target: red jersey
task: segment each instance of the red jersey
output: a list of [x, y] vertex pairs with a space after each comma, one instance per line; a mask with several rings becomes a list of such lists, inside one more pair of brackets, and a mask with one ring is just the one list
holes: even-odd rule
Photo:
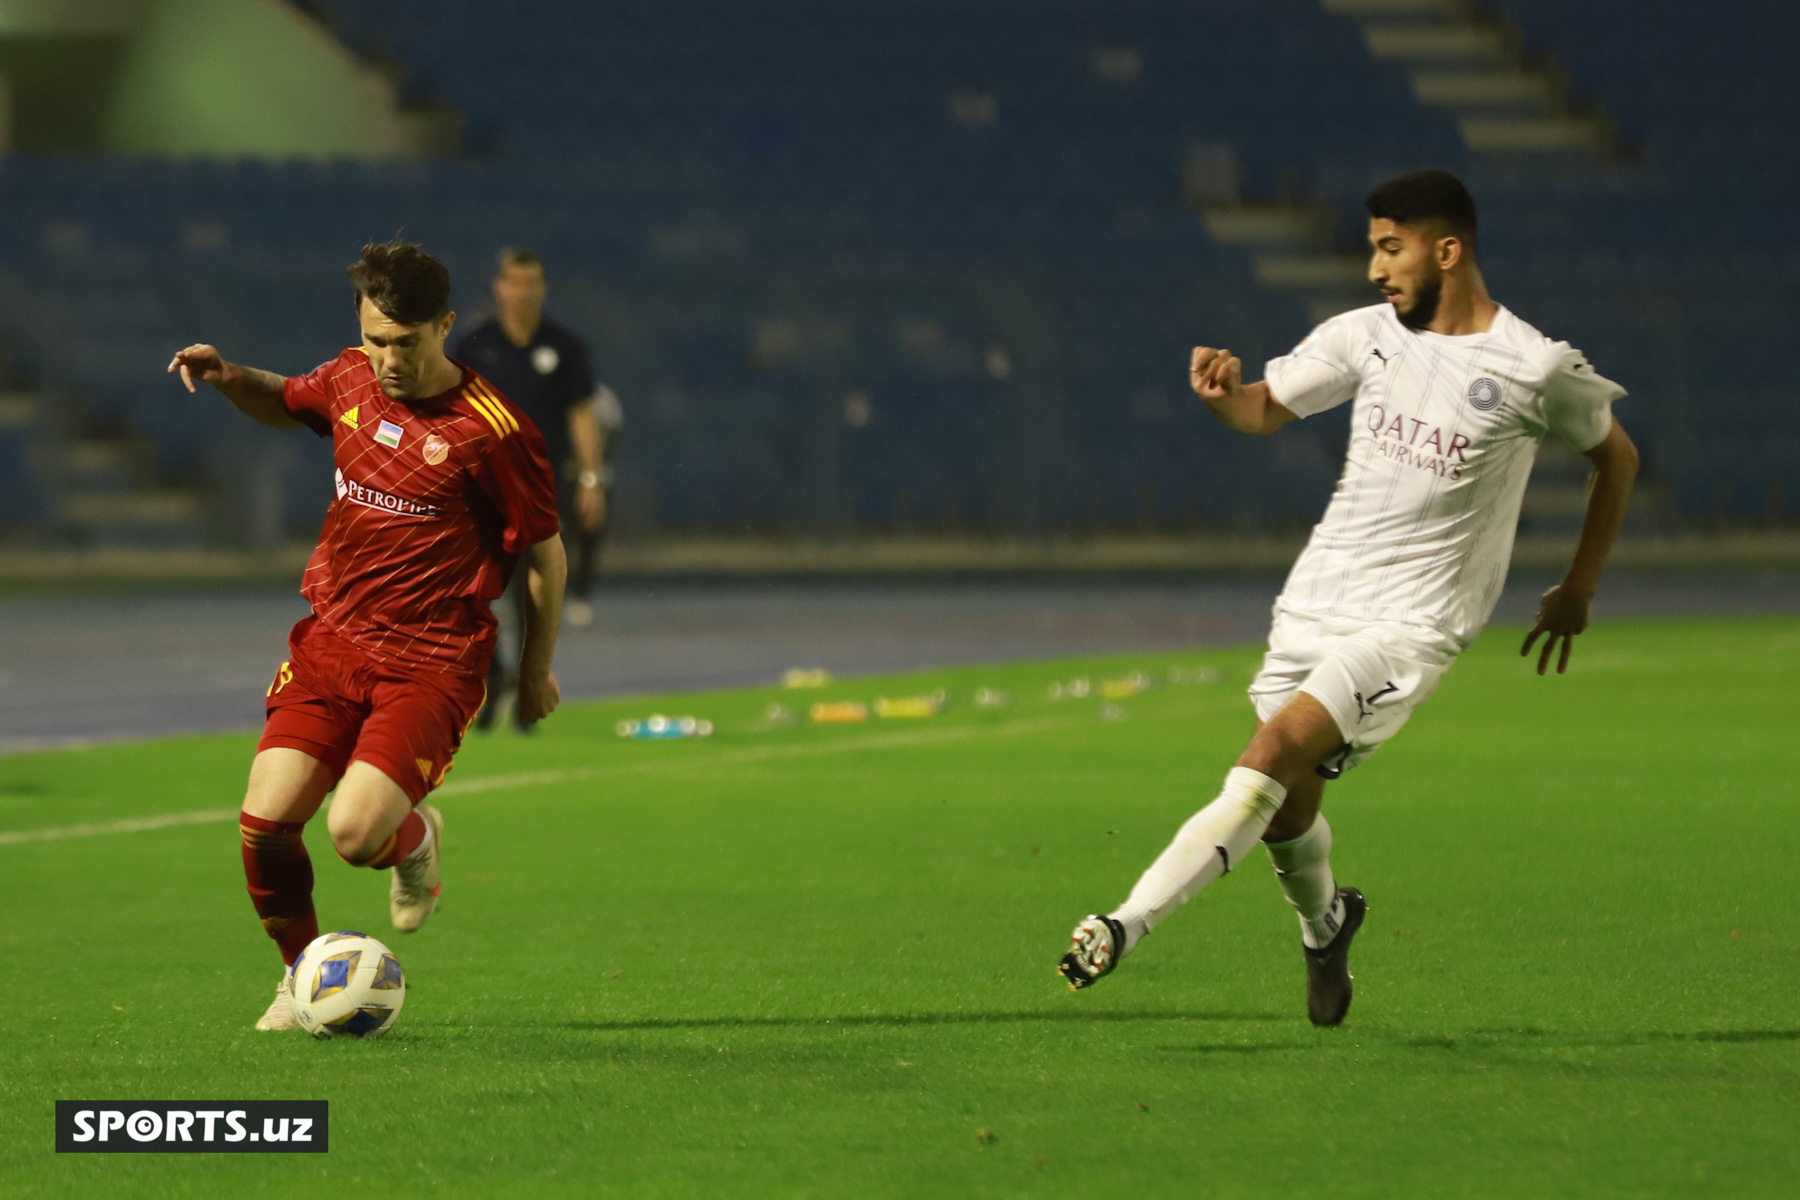
[[396, 401], [382, 392], [365, 352], [353, 347], [307, 375], [286, 379], [283, 400], [288, 413], [334, 443], [336, 494], [300, 588], [320, 622], [379, 661], [484, 676], [497, 632], [489, 602], [502, 593], [522, 550], [559, 532], [555, 488], [543, 436], [525, 415], [475, 372], [463, 366], [464, 383], [453, 391], [416, 403]]

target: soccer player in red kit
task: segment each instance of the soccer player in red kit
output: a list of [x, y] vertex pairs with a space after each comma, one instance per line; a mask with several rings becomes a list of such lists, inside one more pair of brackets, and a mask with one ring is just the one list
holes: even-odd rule
[[191, 392], [196, 379], [213, 385], [244, 413], [267, 426], [300, 428], [334, 439], [335, 498], [301, 585], [313, 613], [297, 624], [267, 694], [267, 722], [253, 762], [240, 820], [243, 860], [252, 902], [287, 964], [275, 998], [256, 1028], [275, 1031], [297, 1026], [289, 987], [294, 960], [318, 932], [303, 827], [335, 787], [326, 823], [335, 851], [351, 865], [392, 870], [389, 907], [396, 929], [420, 929], [437, 904], [443, 821], [424, 797], [440, 784], [482, 699], [497, 627], [489, 608], [521, 561], [529, 572], [529, 603], [517, 707], [528, 720], [547, 716], [561, 700], [551, 666], [566, 573], [552, 472], [543, 438], [527, 417], [475, 372], [446, 357], [443, 347], [454, 322], [446, 267], [413, 244], [368, 244], [350, 272], [362, 342], [305, 376], [290, 378], [228, 362], [210, 345], [189, 346], [169, 363]]

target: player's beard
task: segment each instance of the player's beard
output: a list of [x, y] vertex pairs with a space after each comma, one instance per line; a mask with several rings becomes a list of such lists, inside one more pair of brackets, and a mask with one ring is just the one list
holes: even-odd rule
[[1426, 330], [1435, 317], [1440, 303], [1443, 280], [1442, 272], [1434, 272], [1429, 279], [1421, 282], [1411, 308], [1404, 312], [1395, 312], [1404, 326], [1415, 331]]

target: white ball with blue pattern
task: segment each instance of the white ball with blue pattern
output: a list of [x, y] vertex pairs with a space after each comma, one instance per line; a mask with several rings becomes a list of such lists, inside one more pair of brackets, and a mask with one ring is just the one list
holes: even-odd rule
[[383, 943], [354, 930], [326, 933], [309, 943], [295, 962], [291, 984], [294, 1010], [302, 1027], [317, 1038], [364, 1038], [380, 1036], [393, 1026], [403, 1007], [406, 991], [405, 977], [397, 958]]

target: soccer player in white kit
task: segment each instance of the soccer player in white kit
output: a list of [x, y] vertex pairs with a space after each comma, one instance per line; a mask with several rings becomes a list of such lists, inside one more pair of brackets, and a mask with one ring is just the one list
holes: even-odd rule
[[1581, 632], [1636, 474], [1637, 451], [1609, 410], [1624, 389], [1597, 374], [1569, 344], [1551, 340], [1490, 298], [1475, 258], [1476, 208], [1465, 186], [1448, 172], [1426, 169], [1388, 180], [1369, 195], [1370, 278], [1386, 300], [1323, 322], [1291, 353], [1267, 363], [1264, 382], [1243, 384], [1241, 362], [1226, 349], [1194, 349], [1190, 385], [1227, 428], [1257, 436], [1353, 400], [1347, 463], [1331, 500], [1275, 603], [1268, 652], [1249, 690], [1258, 728], [1216, 798], [1189, 820], [1116, 910], [1081, 920], [1057, 970], [1078, 990], [1111, 972], [1164, 918], [1243, 860], [1259, 839], [1266, 847], [1285, 895], [1300, 916], [1310, 1018], [1315, 1025], [1339, 1025], [1353, 998], [1347, 951], [1367, 908], [1360, 891], [1336, 885], [1329, 862], [1332, 832], [1320, 808], [1325, 783], [1363, 761], [1399, 730], [1485, 625], [1503, 585], [1527, 479], [1541, 438], [1554, 433], [1595, 464], [1574, 562], [1561, 583], [1547, 592], [1521, 655], [1545, 636], [1536, 671], [1542, 675], [1559, 643], [1558, 674], [1566, 670], [1573, 637]]

